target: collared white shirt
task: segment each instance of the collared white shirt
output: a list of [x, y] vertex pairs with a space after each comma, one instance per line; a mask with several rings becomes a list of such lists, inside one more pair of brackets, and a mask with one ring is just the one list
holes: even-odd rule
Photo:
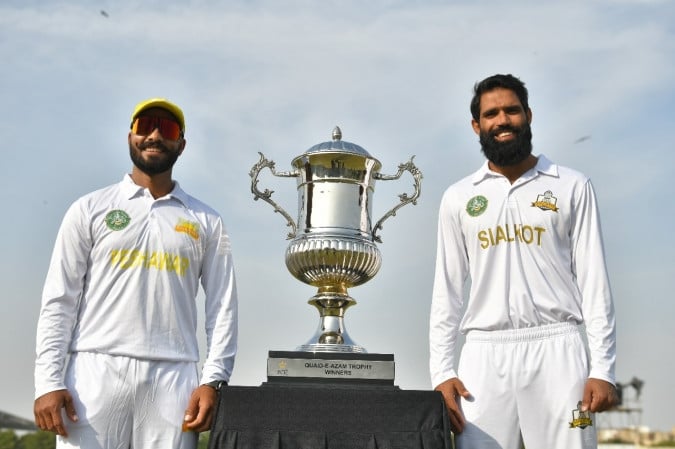
[[[487, 162], [476, 172], [449, 187], [443, 195], [439, 213], [437, 258], [430, 319], [430, 368], [433, 387], [456, 375], [455, 348], [459, 331], [516, 329], [561, 322], [585, 324], [591, 363], [590, 376], [614, 383], [615, 357], [615, 325], [614, 310], [605, 261], [600, 222], [594, 191], [590, 180], [579, 172], [554, 164], [540, 154], [536, 165], [511, 185], [507, 178], [489, 169]], [[463, 291], [467, 280], [471, 280], [468, 300], [465, 305]]]
[[86, 195], [74, 202], [66, 213], [57, 236], [44, 288], [37, 333], [35, 380], [37, 397], [50, 391], [64, 388], [63, 374], [68, 353], [83, 351], [126, 356], [143, 359], [198, 362], [200, 358], [197, 335], [197, 294], [201, 283], [205, 296], [206, 359], [202, 371], [202, 382], [213, 380], [229, 380], [233, 367], [237, 341], [237, 297], [230, 242], [221, 218], [216, 211], [183, 191], [177, 183], [171, 193], [155, 200], [148, 190], [136, 185], [127, 174], [121, 182]]

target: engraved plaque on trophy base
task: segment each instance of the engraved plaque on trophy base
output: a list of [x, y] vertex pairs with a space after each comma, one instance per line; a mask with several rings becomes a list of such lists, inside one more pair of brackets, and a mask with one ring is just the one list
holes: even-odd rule
[[267, 363], [267, 374], [268, 384], [310, 383], [315, 384], [346, 384], [350, 385], [359, 384], [369, 385], [394, 386], [395, 367], [393, 354], [351, 353], [312, 352], [296, 351], [269, 351]]

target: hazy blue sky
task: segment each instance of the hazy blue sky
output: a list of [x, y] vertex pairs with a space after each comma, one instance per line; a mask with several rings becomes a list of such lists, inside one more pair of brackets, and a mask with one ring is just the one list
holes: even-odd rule
[[[382, 269], [372, 281], [349, 291], [359, 303], [345, 314], [349, 334], [370, 352], [395, 353], [397, 385], [405, 389], [429, 389], [427, 334], [436, 240], [437, 209], [443, 190], [483, 162], [468, 110], [474, 82], [494, 73], [512, 73], [522, 78], [530, 89], [535, 153], [587, 173], [593, 180], [599, 199], [618, 320], [618, 381], [627, 382], [634, 376], [644, 380], [642, 424], [668, 431], [675, 423], [675, 378], [671, 372], [675, 335], [674, 192], [673, 109], [675, 105], [675, 3], [667, 0], [465, 1], [218, 1], [198, 0], [125, 2], [109, 0], [35, 1], [5, 0], [0, 6], [0, 134], [4, 150], [0, 178], [3, 212], [0, 271], [2, 289], [0, 410], [32, 418], [34, 339], [41, 290], [56, 233], [65, 209], [80, 195], [120, 180], [131, 168], [126, 140], [131, 112], [136, 102], [155, 95], [170, 98], [185, 109], [187, 148], [173, 172], [184, 188], [222, 213], [232, 239], [240, 294], [240, 347], [232, 384], [257, 385], [265, 381], [267, 350], [292, 350], [313, 335], [319, 316], [306, 302], [316, 291], [294, 279], [284, 265], [286, 222], [265, 203], [253, 201], [248, 173], [262, 151], [281, 170], [290, 170], [290, 161], [317, 143], [328, 141], [335, 124], [342, 128], [344, 140], [358, 144], [383, 163], [382, 172], [390, 174], [413, 155], [424, 176], [420, 201], [387, 220], [381, 234]], [[375, 220], [398, 201], [397, 194], [411, 191], [412, 177], [377, 183], [373, 211]], [[276, 200], [296, 216], [295, 180], [261, 176], [261, 186], [274, 188]], [[621, 424], [624, 417], [615, 414], [600, 417], [598, 422]]]

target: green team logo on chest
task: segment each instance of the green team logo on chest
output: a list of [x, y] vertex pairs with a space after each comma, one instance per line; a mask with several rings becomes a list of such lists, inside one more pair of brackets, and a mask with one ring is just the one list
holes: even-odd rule
[[479, 196], [475, 196], [468, 201], [466, 206], [466, 210], [469, 215], [473, 217], [476, 217], [484, 213], [487, 208], [488, 202], [487, 198], [481, 195], [477, 195]]
[[108, 213], [105, 218], [105, 222], [109, 229], [116, 231], [126, 228], [130, 221], [130, 217], [125, 211], [117, 209], [118, 210], [113, 210]]

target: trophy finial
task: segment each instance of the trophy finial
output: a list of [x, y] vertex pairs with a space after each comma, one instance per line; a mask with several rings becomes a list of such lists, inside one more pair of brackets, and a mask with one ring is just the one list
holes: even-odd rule
[[332, 138], [334, 141], [338, 141], [341, 140], [342, 136], [342, 133], [340, 128], [338, 127], [340, 126], [335, 126], [335, 127], [332, 132]]

